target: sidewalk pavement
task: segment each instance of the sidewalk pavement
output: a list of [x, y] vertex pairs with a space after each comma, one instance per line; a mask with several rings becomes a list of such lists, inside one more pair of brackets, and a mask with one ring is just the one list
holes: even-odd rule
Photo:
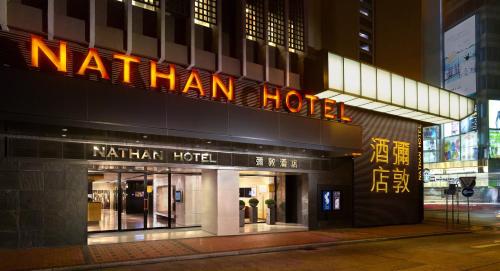
[[92, 245], [86, 246], [74, 246], [51, 248], [37, 248], [9, 250], [0, 248], [0, 271], [7, 270], [21, 270], [44, 269], [58, 270], [93, 269], [116, 266], [160, 262], [164, 261], [259, 253], [296, 249], [305, 249], [315, 247], [336, 245], [357, 242], [376, 241], [437, 235], [464, 233], [470, 232], [462, 228], [447, 229], [441, 224], [422, 224], [360, 228], [336, 229], [317, 231], [307, 231], [276, 233], [265, 233], [230, 236], [222, 236], [152, 241], [145, 241], [125, 243]]

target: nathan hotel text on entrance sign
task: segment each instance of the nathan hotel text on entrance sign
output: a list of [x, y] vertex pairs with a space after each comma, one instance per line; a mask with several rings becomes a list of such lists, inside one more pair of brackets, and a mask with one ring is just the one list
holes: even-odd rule
[[209, 152], [173, 151], [169, 151], [162, 149], [155, 149], [123, 146], [101, 145], [92, 145], [92, 159], [116, 160], [129, 161], [150, 161], [165, 162], [165, 153], [169, 153], [172, 162], [185, 162], [192, 163], [190, 162], [205, 164], [216, 164], [217, 162], [213, 156], [213, 153]]
[[[211, 74], [211, 90], [205, 89], [198, 70], [190, 69], [186, 82], [179, 82], [175, 66], [169, 63], [168, 68], [161, 70], [157, 62], [149, 59], [149, 81], [146, 85], [152, 90], [158, 90], [162, 86], [171, 92], [180, 91], [184, 94], [194, 91], [200, 97], [210, 97], [215, 100], [225, 100], [232, 103], [235, 98], [236, 80], [229, 75], [225, 81], [217, 74]], [[351, 122], [351, 118], [345, 115], [344, 104], [328, 98], [320, 99], [316, 96], [302, 93], [292, 88], [283, 93], [276, 87], [272, 88], [263, 83], [260, 92], [260, 106], [265, 107], [270, 106], [276, 110], [283, 108], [292, 113], [300, 113], [303, 107], [307, 107], [308, 116], [341, 122]], [[64, 41], [59, 41], [57, 48], [51, 46], [39, 36], [31, 35], [31, 67], [40, 68], [42, 61], [59, 72], [64, 73], [68, 72], [68, 44]], [[84, 58], [81, 62], [74, 61], [75, 71], [75, 76], [85, 76], [89, 74], [94, 74], [104, 80], [110, 80], [109, 68], [105, 64], [97, 48], [88, 48]], [[131, 65], [141, 63], [141, 58], [126, 54], [114, 53], [112, 59], [122, 64], [122, 72], [121, 83], [126, 85], [131, 83]], [[321, 106], [321, 112], [316, 112], [315, 107], [318, 102]]]
[[295, 157], [275, 155], [271, 156], [265, 155], [241, 154], [213, 151], [204, 151], [143, 147], [118, 145], [96, 144], [86, 144], [87, 153], [85, 157], [89, 160], [110, 161], [137, 162], [178, 163], [185, 164], [212, 165], [265, 168], [296, 169], [311, 169], [312, 164], [318, 165], [316, 169], [320, 170], [324, 167], [328, 167], [330, 161], [326, 158], [318, 159], [297, 158]]

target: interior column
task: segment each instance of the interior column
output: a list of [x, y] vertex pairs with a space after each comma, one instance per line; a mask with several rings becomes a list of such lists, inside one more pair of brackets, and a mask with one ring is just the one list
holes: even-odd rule
[[202, 177], [203, 202], [202, 223], [202, 230], [218, 235], [232, 235], [239, 234], [239, 211], [238, 207], [239, 195], [239, 175], [238, 171], [232, 170], [202, 170]]

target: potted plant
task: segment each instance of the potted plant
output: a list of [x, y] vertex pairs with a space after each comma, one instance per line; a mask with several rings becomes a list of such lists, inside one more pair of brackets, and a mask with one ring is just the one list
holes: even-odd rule
[[246, 205], [244, 201], [243, 200], [239, 200], [239, 217], [240, 227], [244, 227], [245, 221], [245, 209]]
[[249, 201], [249, 204], [251, 207], [249, 211], [250, 221], [252, 223], [257, 223], [258, 217], [258, 208], [257, 206], [259, 202], [259, 200], [255, 198], [251, 198]]
[[274, 199], [268, 199], [264, 201], [267, 207], [266, 214], [266, 224], [273, 225], [276, 223], [276, 209], [275, 207], [276, 203]]

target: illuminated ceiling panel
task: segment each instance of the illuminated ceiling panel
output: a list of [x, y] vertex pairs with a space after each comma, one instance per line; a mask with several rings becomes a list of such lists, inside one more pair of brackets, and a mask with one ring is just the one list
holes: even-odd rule
[[396, 107], [399, 109], [390, 112], [390, 114], [396, 115], [409, 114], [407, 113], [417, 112], [409, 109], [402, 108]]
[[374, 109], [372, 110], [376, 111], [386, 113], [392, 114], [393, 111], [398, 110], [399, 107], [397, 106], [389, 105], [385, 105], [385, 106]]
[[375, 102], [370, 102], [372, 103], [368, 103], [363, 105], [358, 106], [361, 108], [372, 110], [382, 107], [386, 105], [385, 103]]
[[328, 79], [328, 89], [316, 95], [320, 98], [330, 98], [340, 102], [344, 102], [348, 105], [411, 119], [439, 124], [463, 119], [475, 111], [475, 101], [471, 98], [413, 80], [357, 61], [345, 58], [329, 52], [327, 69]]
[[338, 102], [347, 102], [351, 100], [356, 99], [356, 97], [348, 95], [342, 94], [338, 94], [340, 95], [335, 96], [335, 100]]
[[318, 98], [322, 99], [326, 98], [330, 98], [336, 95], [337, 95], [339, 94], [333, 91], [327, 90], [328, 91], [324, 91], [316, 95]]
[[345, 104], [352, 106], [353, 106], [357, 107], [371, 102], [371, 100], [367, 99], [360, 98], [356, 98], [349, 101], [346, 101]]

